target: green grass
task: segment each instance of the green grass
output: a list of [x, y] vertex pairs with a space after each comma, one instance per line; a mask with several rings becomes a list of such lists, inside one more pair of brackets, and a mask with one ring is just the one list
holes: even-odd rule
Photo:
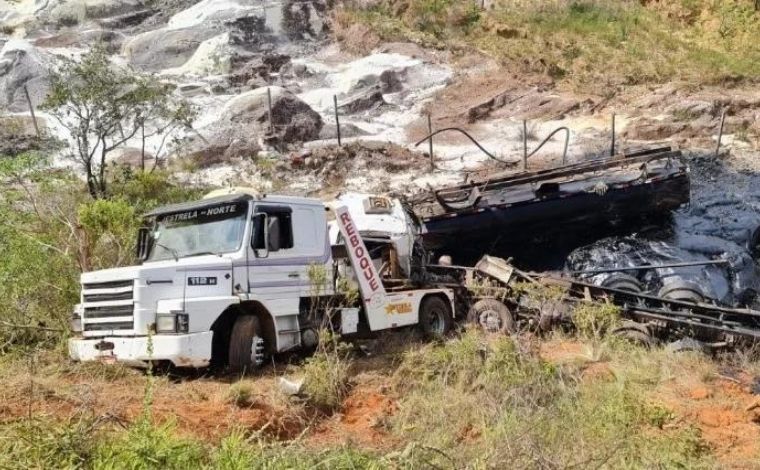
[[654, 2], [647, 7], [637, 1], [601, 0], [538, 0], [531, 2], [503, 0], [487, 11], [478, 11], [476, 1], [414, 0], [408, 1], [386, 0], [372, 10], [341, 10], [336, 14], [337, 24], [364, 23], [385, 40], [409, 40], [429, 46], [449, 48], [456, 51], [479, 50], [500, 60], [512, 70], [546, 74], [559, 81], [581, 89], [592, 90], [601, 85], [611, 86], [686, 80], [697, 83], [713, 83], [728, 79], [753, 80], [760, 72], [760, 14], [753, 11], [751, 1], [684, 0], [669, 2]]
[[610, 380], [579, 381], [573, 369], [548, 364], [532, 353], [530, 344], [517, 344], [507, 337], [487, 344], [475, 333], [468, 334], [443, 346], [431, 346], [409, 353], [398, 370], [396, 388], [401, 397], [398, 413], [390, 419], [393, 432], [407, 440], [445, 451], [446, 457], [439, 455], [434, 462], [444, 467], [450, 458], [458, 466], [497, 467], [504, 461], [517, 468], [581, 466], [619, 468], [683, 467], [696, 468], [710, 465], [711, 460], [695, 429], [683, 425], [664, 431], [662, 426], [670, 420], [670, 412], [643, 400], [646, 385], [627, 373]]
[[[35, 411], [31, 418], [23, 417], [0, 424], [0, 468], [43, 468], [150, 469], [157, 468], [270, 469], [315, 468], [319, 469], [444, 468], [501, 468], [506, 461], [514, 468], [562, 467], [649, 468], [713, 468], [716, 464], [696, 429], [676, 418], [673, 411], [650, 399], [649, 391], [690, 374], [701, 376], [714, 372], [718, 365], [698, 354], [674, 354], [660, 349], [646, 350], [620, 342], [607, 343], [608, 359], [602, 363], [585, 358], [569, 363], [547, 363], [536, 353], [539, 344], [535, 338], [488, 337], [470, 330], [445, 342], [415, 346], [394, 357], [394, 367], [383, 376], [385, 393], [395, 401], [395, 411], [374, 425], [388, 436], [392, 449], [376, 450], [336, 441], [316, 448], [302, 439], [282, 440], [254, 429], [237, 429], [219, 441], [201, 439], [173, 422], [157, 422], [151, 414], [152, 387], [168, 387], [164, 381], [145, 388], [144, 413], [126, 427], [84, 409], [65, 420]], [[345, 392], [329, 384], [345, 385], [352, 377], [344, 370], [345, 362], [338, 364], [318, 353], [316, 361], [300, 366], [307, 384], [323, 376], [323, 411], [330, 414]], [[108, 377], [96, 368], [52, 371], [51, 366], [39, 365], [38, 400], [58, 400], [40, 393], [66, 383], [65, 374], [97, 376], [96, 384], [125, 384], [122, 372]], [[250, 398], [249, 388], [232, 386], [227, 397], [235, 407], [240, 396]], [[584, 375], [585, 368], [598, 364], [611, 368], [609, 374], [591, 378]], [[128, 377], [138, 394], [144, 383], [154, 384], [152, 375]], [[18, 370], [19, 361], [2, 364], [3, 369]], [[749, 358], [736, 358], [737, 364], [746, 364]], [[305, 398], [316, 406], [315, 395]], [[295, 408], [302, 398], [291, 398]], [[596, 311], [593, 318], [607, 318]], [[8, 387], [25, 386], [7, 382]]]

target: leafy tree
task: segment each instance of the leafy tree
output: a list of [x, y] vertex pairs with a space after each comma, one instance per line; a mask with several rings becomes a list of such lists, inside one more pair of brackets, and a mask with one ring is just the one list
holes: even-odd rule
[[144, 169], [145, 139], [157, 135], [162, 136], [161, 143], [156, 155], [156, 160], [172, 130], [181, 126], [190, 127], [195, 113], [187, 102], [171, 98], [171, 85], [159, 82], [153, 77], [141, 75], [127, 68], [116, 67], [111, 64], [103, 46], [96, 46], [79, 60], [64, 59], [60, 66], [50, 71], [51, 91], [43, 106], [68, 130], [75, 141], [72, 155], [85, 172], [89, 194], [96, 199], [107, 197], [106, 156], [115, 149], [138, 137], [142, 139]]

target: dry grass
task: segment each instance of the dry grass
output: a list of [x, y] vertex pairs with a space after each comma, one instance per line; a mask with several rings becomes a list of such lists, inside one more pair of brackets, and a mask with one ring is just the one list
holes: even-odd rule
[[760, 24], [751, 2], [702, 0], [683, 0], [671, 2], [649, 2], [606, 0], [503, 0], [495, 2], [489, 10], [480, 12], [477, 1], [429, 0], [385, 0], [375, 8], [339, 10], [335, 20], [345, 28], [352, 24], [361, 23], [385, 40], [409, 40], [426, 45], [459, 50], [478, 50], [500, 60], [512, 70], [543, 74], [582, 90], [600, 92], [600, 87], [685, 80], [697, 83], [714, 83], [726, 80], [753, 80], [760, 72]]
[[[173, 381], [161, 376], [156, 377], [151, 414], [141, 412], [145, 373], [96, 365], [71, 365], [59, 355], [42, 353], [31, 371], [22, 358], [0, 360], [5, 411], [0, 430], [0, 467], [103, 467], [125, 459], [136, 462], [135, 468], [150, 468], [148, 457], [159, 459], [166, 468], [192, 465], [213, 468], [249, 468], [265, 465], [269, 468], [352, 468], [489, 467], [508, 461], [523, 469], [539, 466], [668, 467], [707, 468], [730, 458], [732, 448], [745, 458], [756, 451], [757, 430], [740, 420], [720, 429], [735, 436], [741, 447], [733, 447], [700, 421], [704, 414], [719, 409], [740, 417], [752, 395], [735, 388], [733, 380], [745, 381], [760, 369], [752, 353], [727, 355], [716, 360], [693, 353], [672, 353], [662, 349], [645, 350], [625, 343], [607, 342], [598, 325], [607, 315], [589, 314], [592, 343], [561, 335], [540, 341], [526, 334], [516, 338], [484, 336], [473, 330], [439, 344], [420, 343], [414, 335], [402, 333], [380, 337], [371, 357], [336, 362], [322, 354], [301, 365], [287, 366], [287, 374], [307, 378], [306, 400], [285, 396], [277, 390], [274, 370], [228, 384], [224, 378], [188, 378]], [[377, 393], [392, 402], [381, 423], [361, 425], [352, 421], [347, 431], [371, 435], [387, 444], [341, 441], [338, 433], [319, 439], [320, 421], [341, 422], [346, 404]], [[25, 407], [30, 382], [35, 386], [31, 421]], [[588, 353], [594, 342], [604, 343], [606, 353], [603, 359]], [[706, 401], [691, 397], [704, 386], [711, 391]], [[114, 421], [119, 409], [131, 409]], [[115, 407], [103, 407], [105, 397]]]

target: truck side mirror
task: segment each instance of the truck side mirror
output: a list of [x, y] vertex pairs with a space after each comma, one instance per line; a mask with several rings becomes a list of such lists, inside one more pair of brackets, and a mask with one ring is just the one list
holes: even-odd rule
[[269, 215], [263, 212], [253, 214], [253, 219], [254, 223], [253, 227], [252, 246], [255, 257], [260, 258], [267, 258], [269, 255]]
[[141, 261], [145, 261], [149, 255], [150, 243], [150, 236], [151, 232], [149, 228], [145, 227], [141, 227], [138, 231], [137, 243], [136, 246], [136, 255], [137, 259]]

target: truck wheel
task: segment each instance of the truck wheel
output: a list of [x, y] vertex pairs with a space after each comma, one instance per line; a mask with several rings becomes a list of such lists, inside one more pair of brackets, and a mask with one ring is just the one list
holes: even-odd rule
[[662, 298], [698, 304], [705, 301], [705, 297], [700, 286], [696, 283], [691, 281], [686, 281], [681, 279], [677, 279], [672, 281], [665, 283], [658, 293], [658, 296]]
[[630, 320], [624, 320], [621, 325], [612, 331], [613, 335], [645, 348], [650, 349], [657, 344], [657, 340], [652, 335], [648, 327], [644, 324]]
[[643, 292], [643, 286], [639, 280], [635, 277], [624, 273], [615, 273], [606, 278], [601, 284], [600, 286], [635, 293], [639, 293]]
[[479, 300], [472, 305], [468, 312], [467, 317], [468, 322], [478, 326], [486, 332], [491, 333], [513, 333], [516, 331], [514, 319], [508, 307], [503, 303], [495, 299], [488, 298]]
[[453, 325], [453, 320], [449, 304], [439, 296], [431, 296], [424, 298], [420, 306], [419, 317], [419, 324], [422, 331], [427, 337], [440, 338], [450, 331]]
[[230, 336], [229, 351], [229, 366], [231, 371], [243, 373], [254, 369], [262, 365], [264, 361], [265, 347], [263, 338], [261, 336], [262, 332], [259, 320], [257, 317], [249, 315], [241, 315], [236, 319]]

